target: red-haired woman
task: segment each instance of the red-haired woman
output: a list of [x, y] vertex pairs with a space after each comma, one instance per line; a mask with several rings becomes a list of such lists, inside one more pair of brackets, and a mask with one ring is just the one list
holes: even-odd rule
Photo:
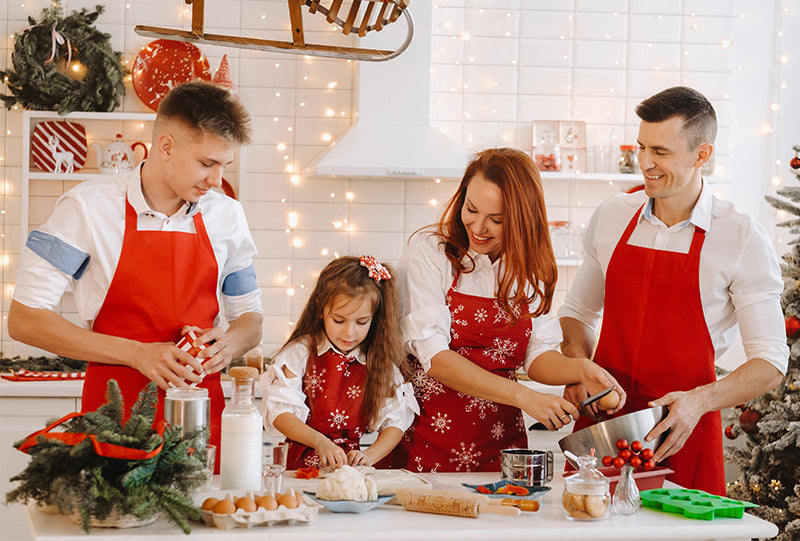
[[530, 157], [521, 151], [506, 148], [484, 150], [471, 161], [457, 190], [446, 207], [440, 221], [413, 234], [398, 266], [403, 315], [402, 326], [405, 349], [413, 356], [411, 378], [421, 413], [396, 450], [395, 465], [419, 471], [500, 471], [500, 450], [528, 447], [521, 409], [553, 431], [560, 428], [579, 415], [574, 405], [559, 396], [537, 392], [516, 382], [516, 372], [521, 366], [533, 380], [553, 386], [581, 381], [593, 388], [615, 386], [624, 400], [625, 394], [608, 373], [587, 359], [570, 359], [556, 351], [562, 337], [558, 320], [549, 315], [558, 272], [550, 241], [540, 174]]

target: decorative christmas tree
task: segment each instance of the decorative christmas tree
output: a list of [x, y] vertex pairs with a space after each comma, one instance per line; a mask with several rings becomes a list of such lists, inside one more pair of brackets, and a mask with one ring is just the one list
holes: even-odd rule
[[[728, 448], [726, 456], [741, 469], [737, 481], [728, 485], [728, 496], [753, 502], [762, 506], [749, 511], [777, 525], [781, 532], [775, 539], [781, 541], [800, 540], [800, 432], [800, 237], [790, 241], [791, 250], [783, 256], [782, 272], [785, 284], [781, 299], [785, 319], [787, 340], [790, 350], [788, 370], [780, 385], [774, 390], [755, 399], [746, 405], [739, 406], [741, 413], [726, 430], [727, 438], [734, 439], [744, 432], [747, 439], [744, 449]], [[793, 219], [777, 224], [788, 229], [794, 235], [800, 234], [800, 186], [780, 188], [777, 193], [780, 197], [766, 196], [772, 206], [791, 215]], [[793, 146], [795, 156], [790, 163], [794, 177], [800, 182], [800, 146]]]

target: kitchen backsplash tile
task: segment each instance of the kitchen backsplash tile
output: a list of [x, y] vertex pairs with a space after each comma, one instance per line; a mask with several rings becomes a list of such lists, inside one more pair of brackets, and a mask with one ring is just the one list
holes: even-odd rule
[[[635, 142], [638, 123], [632, 108], [646, 96], [674, 84], [692, 84], [714, 99], [721, 123], [717, 146], [717, 163], [723, 166], [732, 142], [733, 51], [721, 45], [730, 37], [735, 2], [630, 0], [437, 0], [433, 15], [430, 117], [434, 125], [471, 152], [489, 146], [513, 146], [530, 151], [532, 120], [578, 119], [587, 122], [587, 164], [615, 171], [618, 144]], [[274, 352], [286, 337], [320, 269], [336, 254], [371, 252], [380, 259], [397, 262], [412, 231], [437, 220], [459, 180], [345, 178], [317, 178], [306, 167], [357, 120], [357, 63], [317, 57], [202, 46], [214, 72], [226, 53], [237, 91], [253, 116], [254, 142], [247, 150], [243, 205], [260, 252], [255, 263], [265, 303], [264, 352]], [[186, 6], [149, 0], [109, 0], [97, 26], [111, 33], [113, 45], [131, 65], [140, 48], [152, 40], [132, 31], [136, 23], [187, 29], [189, 22]], [[206, 6], [206, 25], [232, 34], [290, 40], [285, 2], [281, 0], [228, 0]], [[0, 115], [3, 136], [2, 175], [14, 188], [4, 196], [5, 252], [10, 252], [3, 282], [17, 270], [20, 219], [21, 111], [8, 111]], [[616, 191], [628, 189], [636, 182], [614, 183], [545, 179], [549, 218], [568, 220], [577, 228], [587, 223], [595, 205]], [[37, 16], [50, 0], [26, 0], [24, 4], [9, 2], [0, 7], [0, 34], [4, 45], [2, 67], [10, 65], [11, 34], [27, 25], [27, 15]], [[30, 223], [36, 225], [47, 219], [61, 190], [74, 184], [37, 181], [31, 182]], [[357, 38], [330, 31], [324, 17], [303, 11], [307, 42], [356, 45]], [[559, 306], [576, 268], [561, 266], [554, 309]], [[122, 108], [129, 112], [149, 112], [128, 84]], [[4, 336], [1, 345], [5, 354], [17, 347]], [[82, 0], [67, 8], [94, 7], [94, 1]], [[238, 187], [236, 167], [225, 173]], [[297, 224], [289, 228], [290, 212], [296, 212]]]

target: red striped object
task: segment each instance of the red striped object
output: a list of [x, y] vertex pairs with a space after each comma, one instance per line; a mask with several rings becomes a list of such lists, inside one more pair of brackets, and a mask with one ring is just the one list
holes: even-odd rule
[[[31, 140], [32, 161], [35, 167], [45, 171], [55, 172], [56, 159], [54, 152], [48, 145], [52, 137], [58, 137], [57, 152], [66, 152], [72, 154], [73, 172], [76, 172], [85, 166], [87, 154], [87, 138], [84, 126], [76, 122], [68, 121], [46, 121], [38, 123], [35, 127]], [[63, 165], [58, 172], [65, 172]]]
[[25, 369], [21, 369], [11, 374], [2, 374], [0, 377], [10, 381], [45, 381], [50, 380], [54, 381], [59, 380], [79, 380], [85, 378], [85, 372], [70, 372], [42, 371], [30, 371]]

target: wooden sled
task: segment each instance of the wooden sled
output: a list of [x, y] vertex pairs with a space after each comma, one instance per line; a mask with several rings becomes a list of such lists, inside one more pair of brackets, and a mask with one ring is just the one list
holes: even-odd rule
[[[292, 42], [204, 33], [204, 0], [185, 0], [186, 4], [192, 5], [192, 30], [188, 31], [140, 25], [135, 26], [135, 32], [143, 36], [195, 43], [287, 53], [366, 61], [385, 61], [400, 55], [409, 45], [413, 36], [413, 23], [407, 7], [410, 0], [350, 0], [349, 10], [340, 17], [343, 0], [328, 0], [326, 7], [321, 0], [287, 0], [292, 31]], [[342, 33], [348, 36], [352, 31], [362, 37], [371, 31], [378, 31], [397, 20], [401, 15], [405, 16], [407, 31], [404, 42], [395, 51], [319, 44], [309, 44], [305, 42], [301, 7], [307, 5], [309, 13], [324, 15], [329, 23], [338, 25]]]

